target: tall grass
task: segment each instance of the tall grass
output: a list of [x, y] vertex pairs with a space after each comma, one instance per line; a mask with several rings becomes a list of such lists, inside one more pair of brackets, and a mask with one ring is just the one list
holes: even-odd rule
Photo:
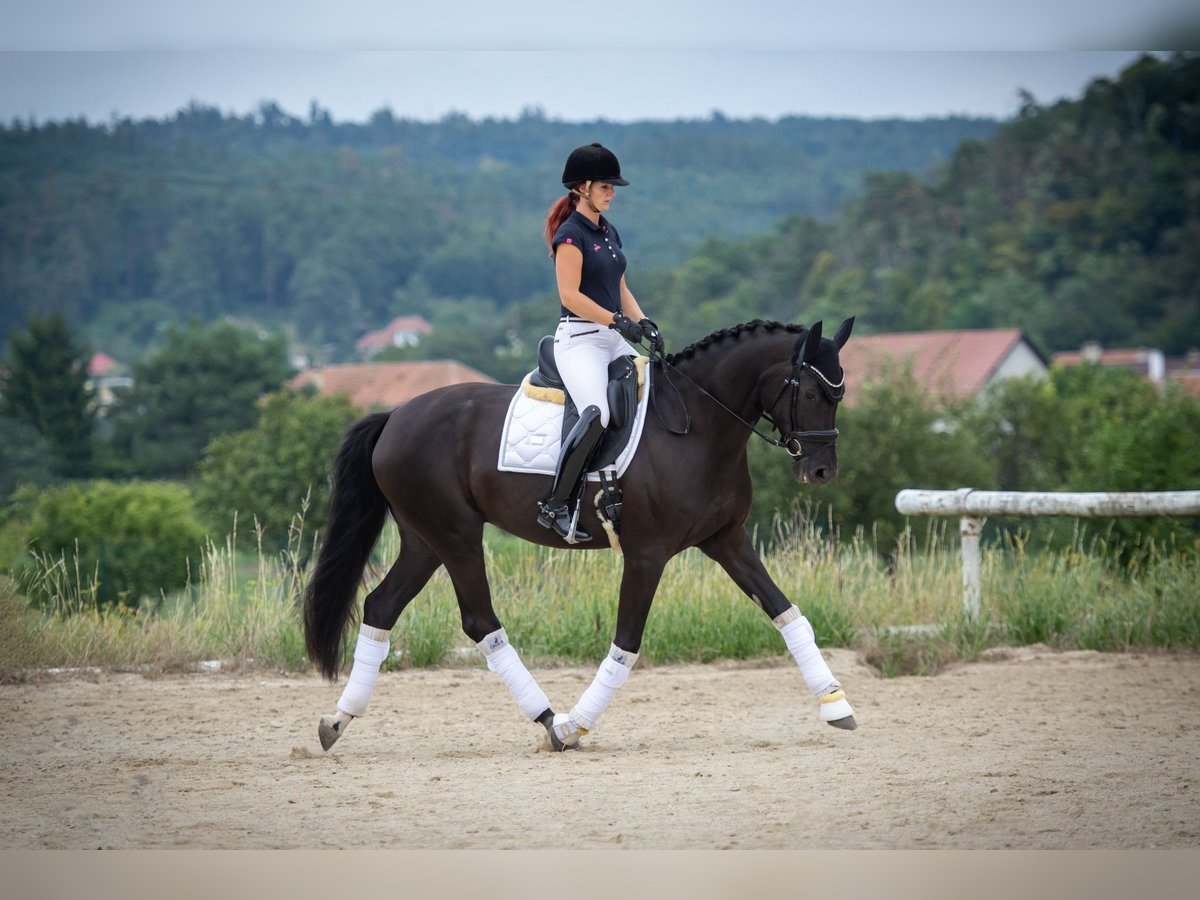
[[[886, 558], [871, 536], [861, 533], [840, 544], [831, 543], [810, 523], [777, 530], [763, 560], [780, 587], [809, 616], [821, 646], [853, 647], [885, 675], [935, 672], [954, 660], [972, 659], [988, 646], [1042, 643], [1065, 649], [1127, 650], [1133, 648], [1200, 649], [1200, 583], [1194, 550], [1146, 543], [1130, 550], [1078, 532], [1068, 549], [1037, 548], [1010, 536], [983, 549], [982, 612], [975, 620], [964, 617], [958, 541], [943, 528], [931, 528], [920, 538], [907, 531]], [[228, 666], [256, 665], [291, 671], [307, 669], [298, 607], [311, 551], [298, 524], [284, 553], [240, 554], [236, 538], [208, 546], [199, 571], [185, 590], [130, 611], [117, 606], [97, 608], [93, 578], [67, 556], [38, 560], [39, 587], [55, 598], [49, 609], [30, 609], [11, 584], [0, 583], [0, 669], [43, 666], [177, 669], [216, 659]], [[597, 662], [613, 638], [622, 559], [609, 552], [563, 553], [527, 545], [489, 529], [486, 552], [494, 605], [510, 636], [531, 664]], [[712, 561], [690, 550], [669, 562], [658, 589], [641, 650], [647, 663], [786, 657], [781, 639], [763, 614]], [[405, 612], [393, 634], [394, 651], [386, 667], [482, 664], [460, 627], [453, 587], [442, 569]], [[363, 591], [375, 585], [398, 552], [398, 539], [388, 532], [375, 551]]]

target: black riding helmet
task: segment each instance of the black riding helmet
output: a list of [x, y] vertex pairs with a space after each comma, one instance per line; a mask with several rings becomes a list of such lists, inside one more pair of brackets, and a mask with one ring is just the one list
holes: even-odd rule
[[563, 171], [562, 180], [563, 186], [569, 189], [587, 181], [597, 181], [624, 187], [630, 183], [621, 177], [619, 161], [614, 153], [597, 142], [577, 147], [568, 157]]

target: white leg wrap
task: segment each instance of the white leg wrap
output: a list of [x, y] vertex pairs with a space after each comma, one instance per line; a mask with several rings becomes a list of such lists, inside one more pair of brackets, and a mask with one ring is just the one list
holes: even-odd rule
[[504, 628], [490, 634], [476, 645], [485, 656], [489, 670], [498, 674], [505, 685], [510, 691], [524, 714], [533, 721], [550, 706], [549, 700], [521, 660], [516, 650], [509, 644]]
[[789, 650], [798, 664], [805, 682], [814, 696], [820, 697], [838, 686], [838, 682], [824, 660], [816, 644], [813, 630], [810, 623], [793, 604], [789, 610], [777, 617], [774, 622], [784, 639]]
[[602, 662], [592, 683], [585, 691], [569, 715], [570, 721], [580, 729], [591, 730], [612, 700], [618, 690], [626, 681], [639, 655], [622, 650], [613, 643], [608, 655]]
[[379, 670], [389, 651], [389, 632], [363, 624], [360, 629], [354, 654], [354, 661], [346, 687], [337, 704], [337, 710], [356, 717], [364, 715], [379, 674]]

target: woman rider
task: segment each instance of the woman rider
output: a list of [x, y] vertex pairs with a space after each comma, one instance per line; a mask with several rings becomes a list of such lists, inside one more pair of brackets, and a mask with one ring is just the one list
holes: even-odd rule
[[581, 417], [563, 443], [551, 494], [539, 504], [538, 522], [570, 543], [590, 541], [591, 536], [576, 526], [578, 514], [568, 503], [587, 471], [587, 463], [609, 422], [607, 391], [609, 362], [621, 356], [637, 354], [628, 343], [647, 339], [655, 351], [662, 353], [663, 341], [655, 324], [645, 316], [625, 280], [626, 260], [616, 228], [602, 215], [610, 208], [617, 186], [627, 186], [615, 154], [597, 142], [574, 149], [566, 160], [561, 182], [569, 192], [550, 208], [544, 232], [554, 264], [562, 315], [554, 336], [554, 355], [560, 376]]

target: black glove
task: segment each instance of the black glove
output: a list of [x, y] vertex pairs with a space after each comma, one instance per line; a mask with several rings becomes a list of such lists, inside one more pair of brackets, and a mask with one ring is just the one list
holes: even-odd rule
[[638, 324], [642, 331], [643, 336], [649, 341], [652, 349], [654, 353], [662, 354], [665, 344], [656, 324], [648, 318], [642, 318]]
[[614, 315], [614, 321], [609, 327], [617, 331], [622, 337], [631, 342], [636, 344], [640, 342], [643, 336], [643, 332], [642, 328], [628, 317], [619, 312]]

